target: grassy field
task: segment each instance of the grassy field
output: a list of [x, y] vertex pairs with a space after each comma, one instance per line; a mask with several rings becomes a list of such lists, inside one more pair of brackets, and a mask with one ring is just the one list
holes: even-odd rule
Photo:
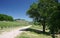
[[46, 35], [42, 34], [38, 34], [34, 32], [27, 31], [27, 32], [22, 33], [21, 36], [17, 36], [16, 38], [51, 38], [51, 36]]
[[10, 21], [6, 22], [7, 21], [3, 22], [5, 21], [0, 21], [0, 29], [3, 28], [1, 29], [5, 28], [9, 28], [16, 27], [27, 25], [20, 22], [8, 22]]
[[8, 31], [17, 27], [21, 27], [29, 25], [24, 22], [22, 23], [23, 22], [19, 22], [13, 21], [14, 22], [10, 21], [11, 22], [7, 21], [0, 21], [0, 33], [5, 32], [3, 31]]
[[[22, 33], [22, 34], [17, 36], [16, 38], [53, 38], [51, 36], [46, 34], [40, 33], [38, 33], [38, 31], [37, 30], [41, 30], [42, 32], [41, 28], [42, 30], [42, 25], [41, 27], [39, 26], [35, 26], [33, 25], [30, 29], [32, 30], [28, 31], [24, 31], [24, 33]], [[46, 30], [47, 32], [49, 31], [47, 30]], [[37, 31], [36, 33], [35, 31], [36, 31]]]

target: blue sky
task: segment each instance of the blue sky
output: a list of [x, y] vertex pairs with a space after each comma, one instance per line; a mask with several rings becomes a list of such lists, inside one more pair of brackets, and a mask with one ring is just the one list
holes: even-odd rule
[[30, 21], [31, 21], [33, 20], [29, 18], [26, 14], [26, 12], [29, 8], [32, 3], [38, 1], [36, 0], [0, 0], [0, 14], [6, 14], [11, 16], [15, 18], [13, 19], [19, 19], [17, 18], [24, 19]]

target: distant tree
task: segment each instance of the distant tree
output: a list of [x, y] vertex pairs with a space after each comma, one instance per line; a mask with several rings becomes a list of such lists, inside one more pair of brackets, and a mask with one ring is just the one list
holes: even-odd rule
[[13, 21], [13, 17], [11, 16], [9, 16], [4, 14], [0, 14], [0, 21]]

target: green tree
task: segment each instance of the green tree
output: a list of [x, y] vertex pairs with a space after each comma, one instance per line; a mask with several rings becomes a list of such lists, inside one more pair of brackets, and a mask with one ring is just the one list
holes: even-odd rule
[[[47, 23], [49, 26], [48, 26], [50, 28], [50, 30], [52, 33], [53, 34], [52, 36], [53, 36], [53, 38], [56, 37], [54, 36], [55, 35], [54, 32], [56, 32], [56, 31], [54, 31], [55, 28], [57, 30], [58, 27], [59, 25], [57, 26], [53, 23], [54, 22], [58, 24], [59, 22], [55, 22], [54, 19], [56, 15], [59, 15], [57, 14], [55, 15], [55, 13], [57, 13], [58, 12], [58, 7], [57, 6], [58, 5], [58, 2], [56, 0], [39, 0], [38, 3], [33, 4], [31, 6], [27, 13], [31, 18], [33, 18], [35, 22], [37, 21], [37, 22], [40, 22], [42, 24], [43, 27], [43, 32], [45, 32], [45, 28]], [[55, 15], [55, 16], [54, 16]], [[50, 22], [51, 22], [51, 23]], [[55, 26], [54, 26], [55, 25]], [[56, 27], [57, 27], [57, 28]]]
[[38, 12], [38, 4], [37, 3], [33, 3], [30, 7], [27, 12], [27, 16], [28, 14], [31, 19], [32, 17], [35, 24], [39, 19], [40, 21], [40, 14]]
[[58, 2], [54, 2], [53, 4], [52, 11], [51, 9], [52, 13], [49, 17], [48, 24], [50, 26], [48, 26], [52, 35], [52, 38], [55, 38], [55, 33], [58, 33], [60, 29], [59, 26], [60, 28], [60, 10], [59, 12], [60, 8], [60, 4]]
[[11, 16], [9, 16], [4, 14], [0, 14], [0, 21], [13, 21], [13, 17]]
[[43, 30], [45, 33], [45, 29], [48, 18], [52, 16], [51, 15], [56, 7], [56, 3], [57, 4], [55, 0], [39, 0], [38, 5], [38, 9], [40, 14], [40, 18], [42, 18], [41, 22], [42, 20]]
[[[31, 5], [30, 9], [28, 10], [27, 14], [31, 16], [29, 17], [32, 17], [33, 18], [35, 22], [39, 22], [40, 24], [40, 21], [43, 26], [43, 32], [45, 32], [45, 28], [46, 24], [45, 26], [47, 15], [46, 9], [47, 9], [49, 8], [46, 8], [46, 3], [45, 5], [46, 2], [44, 2], [46, 1], [42, 2], [42, 0], [38, 0], [40, 1], [36, 4], [36, 3]], [[43, 3], [44, 3], [43, 5], [42, 3]], [[45, 7], [44, 8], [44, 6], [45, 6]]]

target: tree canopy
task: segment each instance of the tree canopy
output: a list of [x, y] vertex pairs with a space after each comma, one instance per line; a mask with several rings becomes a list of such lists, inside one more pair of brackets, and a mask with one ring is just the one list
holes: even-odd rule
[[34, 21], [36, 22], [36, 21], [42, 24], [43, 28], [43, 32], [45, 32], [45, 27], [47, 23], [48, 26], [50, 31], [53, 35], [53, 38], [55, 38], [54, 34], [55, 35], [54, 33], [59, 31], [60, 30], [59, 26], [60, 28], [60, 3], [58, 3], [58, 0], [38, 0], [38, 3], [34, 3], [32, 4], [27, 12], [28, 15], [32, 18], [33, 18]]
[[4, 14], [0, 14], [0, 21], [13, 21], [13, 17], [11, 16], [9, 16]]

